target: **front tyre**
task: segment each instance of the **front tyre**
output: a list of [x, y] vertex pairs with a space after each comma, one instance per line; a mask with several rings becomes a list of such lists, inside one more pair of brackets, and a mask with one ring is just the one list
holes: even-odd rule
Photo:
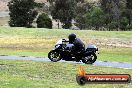
[[90, 56], [86, 56], [82, 61], [83, 63], [88, 64], [92, 64], [96, 61], [97, 57], [98, 56], [94, 53], [93, 52]]
[[52, 50], [48, 53], [48, 57], [52, 62], [56, 62], [61, 60], [61, 58], [60, 53], [54, 50]]

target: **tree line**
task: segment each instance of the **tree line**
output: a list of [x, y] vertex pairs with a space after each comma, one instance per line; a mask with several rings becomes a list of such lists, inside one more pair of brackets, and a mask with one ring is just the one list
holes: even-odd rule
[[[59, 26], [59, 22], [61, 22], [61, 24], [62, 28], [67, 29], [69, 29], [74, 25], [80, 29], [84, 29], [103, 30], [114, 30], [118, 31], [121, 30], [125, 31], [130, 30], [132, 29], [132, 0], [100, 0], [97, 2], [89, 2], [86, 0], [47, 0], [48, 5], [45, 8], [46, 4], [44, 3], [37, 3], [33, 0], [11, 0], [8, 4], [9, 9], [10, 13], [10, 18], [9, 25], [13, 27], [32, 27], [32, 22], [33, 24], [34, 19], [36, 19], [37, 27], [41, 28], [42, 27], [48, 28], [52, 28], [52, 21], [50, 17], [49, 19], [49, 15], [51, 15], [53, 19], [57, 21], [58, 23], [58, 28]], [[43, 9], [43, 11], [38, 11], [41, 9]]]

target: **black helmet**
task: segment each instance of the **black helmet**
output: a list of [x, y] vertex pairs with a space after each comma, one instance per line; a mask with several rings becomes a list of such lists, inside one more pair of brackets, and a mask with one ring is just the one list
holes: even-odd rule
[[73, 42], [75, 40], [76, 36], [77, 35], [73, 33], [68, 36], [69, 40], [69, 42]]

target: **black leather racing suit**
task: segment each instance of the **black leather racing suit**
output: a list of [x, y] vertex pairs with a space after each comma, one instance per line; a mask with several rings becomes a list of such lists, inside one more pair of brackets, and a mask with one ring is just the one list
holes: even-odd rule
[[83, 42], [78, 38], [74, 38], [76, 39], [73, 41], [69, 41], [69, 43], [74, 44], [75, 48], [75, 51], [80, 53], [84, 52], [85, 48], [85, 46]]

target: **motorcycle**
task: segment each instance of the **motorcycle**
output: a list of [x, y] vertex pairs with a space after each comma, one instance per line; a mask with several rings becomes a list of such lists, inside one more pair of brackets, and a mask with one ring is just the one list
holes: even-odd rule
[[48, 57], [52, 62], [56, 62], [62, 60], [68, 61], [72, 61], [81, 62], [81, 61], [86, 64], [92, 64], [97, 60], [97, 56], [96, 54], [98, 50], [98, 48], [94, 45], [88, 45], [86, 49], [85, 47], [85, 51], [84, 49], [82, 53], [82, 51], [76, 52], [74, 45], [75, 44], [69, 44], [69, 41], [66, 41], [66, 39], [62, 39], [58, 41], [55, 45], [54, 49], [52, 50], [48, 53]]

